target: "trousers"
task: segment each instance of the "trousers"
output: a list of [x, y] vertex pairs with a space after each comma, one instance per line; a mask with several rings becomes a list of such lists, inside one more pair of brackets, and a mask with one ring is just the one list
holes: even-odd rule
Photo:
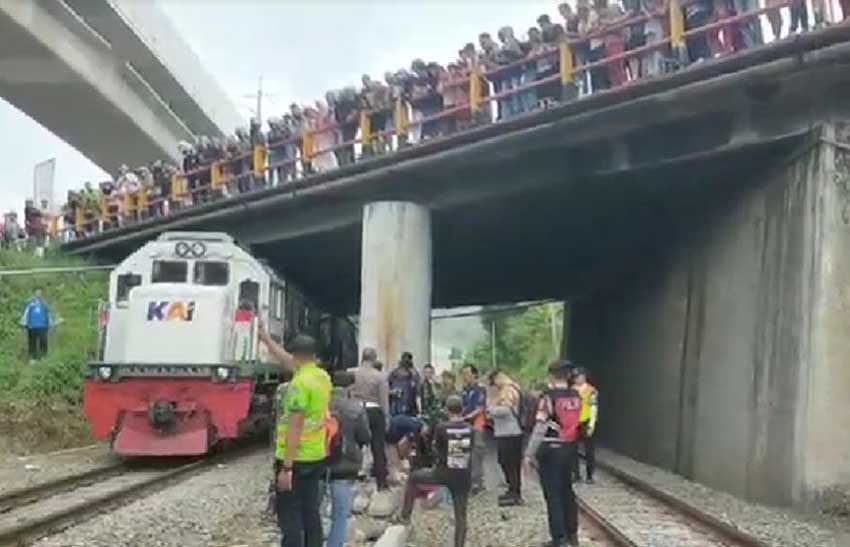
[[[580, 425], [580, 435], [579, 442], [584, 447], [585, 455], [585, 469], [587, 478], [592, 480], [595, 469], [595, 443], [592, 435], [589, 435], [588, 422], [582, 422]], [[580, 479], [580, 464], [579, 459], [577, 456], [574, 460], [574, 478]]]
[[31, 328], [27, 329], [28, 339], [28, 348], [30, 358], [37, 359], [42, 357], [47, 354], [48, 348], [48, 328]]
[[521, 474], [523, 451], [523, 435], [496, 437], [497, 449], [497, 458], [506, 480], [508, 487], [509, 494], [517, 497], [521, 496]]
[[373, 459], [373, 464], [372, 473], [375, 478], [378, 489], [383, 490], [388, 487], [387, 481], [388, 473], [386, 453], [386, 417], [382, 408], [378, 407], [366, 407], [367, 416], [371, 433], [371, 442], [370, 446]]
[[578, 532], [578, 511], [572, 481], [572, 472], [574, 461], [577, 455], [577, 448], [575, 443], [542, 443], [538, 451], [537, 457], [540, 480], [546, 504], [548, 525], [553, 544], [560, 544], [576, 537]]
[[329, 486], [331, 501], [331, 519], [330, 528], [327, 539], [327, 547], [344, 547], [347, 539], [348, 525], [348, 521], [351, 514], [354, 480], [343, 479], [345, 480], [331, 480]]
[[417, 486], [424, 485], [441, 485], [446, 487], [451, 495], [455, 519], [454, 542], [454, 547], [464, 547], [467, 531], [467, 512], [470, 487], [469, 476], [462, 480], [454, 480], [445, 472], [440, 472], [432, 467], [413, 471], [408, 479], [405, 491], [401, 515], [403, 520], [408, 520], [412, 513], [417, 491]]
[[320, 484], [325, 472], [323, 463], [296, 463], [293, 470], [293, 477], [292, 488], [287, 491], [276, 490], [276, 504], [278, 524], [281, 532], [281, 547], [321, 547], [323, 543], [323, 535], [320, 511]]

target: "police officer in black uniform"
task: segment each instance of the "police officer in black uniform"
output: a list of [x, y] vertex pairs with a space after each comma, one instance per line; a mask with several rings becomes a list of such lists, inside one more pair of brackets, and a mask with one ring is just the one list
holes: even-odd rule
[[577, 546], [578, 521], [577, 508], [572, 481], [573, 462], [577, 456], [581, 403], [580, 394], [571, 388], [569, 380], [572, 367], [569, 362], [556, 362], [549, 367], [549, 385], [540, 398], [535, 428], [529, 441], [526, 453], [526, 463], [538, 471], [545, 499], [552, 547]]

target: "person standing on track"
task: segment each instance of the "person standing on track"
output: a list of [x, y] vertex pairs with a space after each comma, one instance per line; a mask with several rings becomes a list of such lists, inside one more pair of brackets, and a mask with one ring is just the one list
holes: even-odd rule
[[389, 416], [389, 386], [386, 374], [381, 371], [377, 359], [377, 351], [373, 348], [367, 347], [362, 350], [362, 357], [360, 366], [354, 369], [354, 384], [351, 389], [351, 397], [362, 403], [366, 411], [371, 432], [372, 473], [376, 480], [377, 488], [382, 491], [388, 489], [388, 475], [387, 460], [385, 448]]
[[[598, 393], [596, 388], [587, 381], [586, 372], [583, 368], [576, 368], [573, 374], [573, 387], [580, 395], [582, 402], [580, 417], [580, 433], [579, 442], [583, 445], [585, 456], [586, 483], [592, 484], [595, 467], [595, 445], [593, 437], [598, 415]], [[579, 459], [577, 456], [574, 461], [574, 482], [581, 481]]]
[[367, 415], [362, 403], [349, 397], [349, 388], [354, 382], [353, 372], [340, 371], [333, 374], [333, 391], [331, 401], [332, 415], [338, 417], [342, 441], [338, 456], [330, 461], [329, 489], [331, 497], [331, 522], [327, 540], [327, 547], [344, 547], [347, 538], [348, 521], [351, 514], [354, 486], [362, 465], [362, 447], [370, 443], [371, 437]]
[[456, 396], [450, 396], [446, 404], [449, 418], [435, 427], [433, 435], [433, 450], [435, 454], [435, 467], [419, 469], [412, 472], [406, 485], [402, 510], [399, 520], [405, 524], [409, 523], [419, 486], [440, 485], [447, 487], [451, 494], [454, 510], [455, 526], [454, 547], [464, 547], [467, 527], [467, 509], [471, 483], [471, 462], [474, 446], [473, 429], [466, 423], [462, 413], [463, 407], [462, 400]]
[[323, 540], [322, 524], [319, 505], [320, 497], [320, 482], [325, 474], [326, 446], [326, 424], [329, 413], [332, 386], [329, 375], [316, 364], [316, 342], [311, 336], [299, 335], [292, 340], [289, 353], [273, 340], [261, 323], [258, 333], [260, 339], [267, 347], [271, 356], [285, 367], [294, 371], [293, 377], [283, 395], [277, 429], [277, 444], [275, 453], [276, 501], [278, 522], [281, 532], [281, 547], [321, 547]]
[[577, 456], [577, 442], [579, 434], [579, 420], [581, 409], [581, 396], [569, 385], [570, 365], [564, 362], [556, 362], [549, 367], [549, 385], [540, 398], [538, 407], [536, 425], [529, 441], [525, 459], [527, 465], [538, 470], [546, 504], [548, 522], [551, 539], [551, 547], [578, 546], [578, 512], [571, 479], [574, 461]]
[[492, 397], [488, 397], [487, 413], [493, 424], [493, 433], [496, 440], [498, 462], [502, 470], [508, 485], [508, 491], [498, 497], [498, 506], [514, 506], [523, 504], [521, 493], [521, 478], [524, 436], [520, 421], [520, 402], [522, 394], [518, 385], [503, 371], [498, 370], [491, 372], [490, 379]]
[[475, 440], [475, 446], [472, 453], [472, 492], [474, 496], [484, 490], [483, 477], [483, 468], [485, 451], [486, 403], [486, 390], [479, 382], [479, 372], [476, 366], [467, 364], [463, 367], [462, 374], [464, 385], [462, 393], [463, 412], [464, 418], [473, 428]]

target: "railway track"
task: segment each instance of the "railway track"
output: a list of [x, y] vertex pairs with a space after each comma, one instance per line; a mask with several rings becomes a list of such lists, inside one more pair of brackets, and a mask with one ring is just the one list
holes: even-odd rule
[[23, 545], [49, 534], [58, 532], [73, 525], [132, 501], [227, 459], [232, 459], [249, 453], [249, 449], [236, 449], [229, 452], [206, 458], [189, 460], [185, 459], [150, 462], [116, 463], [40, 485], [10, 492], [0, 496], [0, 547]]
[[[682, 501], [628, 474], [609, 466], [604, 466], [604, 470], [598, 473], [596, 485], [578, 488], [577, 495], [580, 511], [584, 517], [584, 523], [591, 523], [590, 536], [604, 535], [601, 544], [622, 547], [770, 547], [760, 540], [728, 525]], [[594, 533], [594, 528], [599, 528], [600, 534]]]

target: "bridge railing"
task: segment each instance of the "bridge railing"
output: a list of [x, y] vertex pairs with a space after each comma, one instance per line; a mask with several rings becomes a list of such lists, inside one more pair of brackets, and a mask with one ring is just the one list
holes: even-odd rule
[[[547, 45], [540, 51], [510, 63], [488, 69], [474, 63], [468, 66], [463, 77], [443, 81], [439, 93], [444, 97], [447, 90], [458, 87], [464, 90], [463, 100], [429, 116], [412, 119], [416, 110], [409, 99], [396, 99], [390, 107], [379, 110], [361, 110], [358, 119], [343, 123], [315, 123], [297, 135], [255, 146], [250, 150], [186, 172], [179, 172], [172, 177], [168, 195], [152, 196], [147, 188], [116, 197], [104, 197], [98, 211], [78, 207], [72, 226], [64, 226], [64, 240], [88, 236], [101, 231], [158, 216], [166, 216], [188, 207], [266, 188], [273, 183], [280, 185], [324, 170], [321, 159], [345, 149], [344, 164], [418, 145], [424, 140], [412, 138], [415, 129], [439, 121], [453, 122], [461, 131], [473, 126], [500, 122], [493, 115], [507, 100], [546, 87], [546, 97], [529, 108], [527, 104], [512, 118], [549, 107], [548, 102], [574, 101], [605, 90], [594, 89], [593, 78], [587, 77], [592, 71], [615, 68], [624, 75], [621, 81], [610, 81], [611, 88], [632, 85], [648, 77], [631, 74], [625, 77], [625, 63], [653, 52], [664, 52], [665, 72], [682, 69], [691, 64], [687, 49], [688, 41], [698, 37], [711, 38], [722, 47], [713, 47], [712, 57], [721, 57], [742, 49], [734, 37], [742, 24], [753, 23], [760, 25], [762, 17], [777, 14], [796, 5], [801, 0], [787, 0], [739, 14], [722, 14], [707, 24], [687, 30], [684, 8], [691, 0], [669, 0], [667, 10], [654, 14], [625, 15], [616, 22], [579, 37], [568, 37], [556, 45]], [[601, 60], [588, 61], [575, 53], [592, 40], [604, 40], [638, 24], [644, 24], [659, 18], [666, 33], [663, 37], [635, 48], [610, 52]], [[550, 63], [555, 72], [544, 76], [497, 91], [497, 85], [509, 73], [538, 71], [531, 68], [544, 59]], [[370, 123], [377, 113], [393, 119], [391, 129], [373, 128]], [[342, 128], [355, 129], [354, 138], [341, 141]], [[320, 137], [331, 132], [333, 143], [319, 147]], [[435, 138], [445, 137], [452, 131], [438, 133]], [[286, 158], [273, 162], [272, 156]], [[848, 13], [843, 24], [850, 21]]]

